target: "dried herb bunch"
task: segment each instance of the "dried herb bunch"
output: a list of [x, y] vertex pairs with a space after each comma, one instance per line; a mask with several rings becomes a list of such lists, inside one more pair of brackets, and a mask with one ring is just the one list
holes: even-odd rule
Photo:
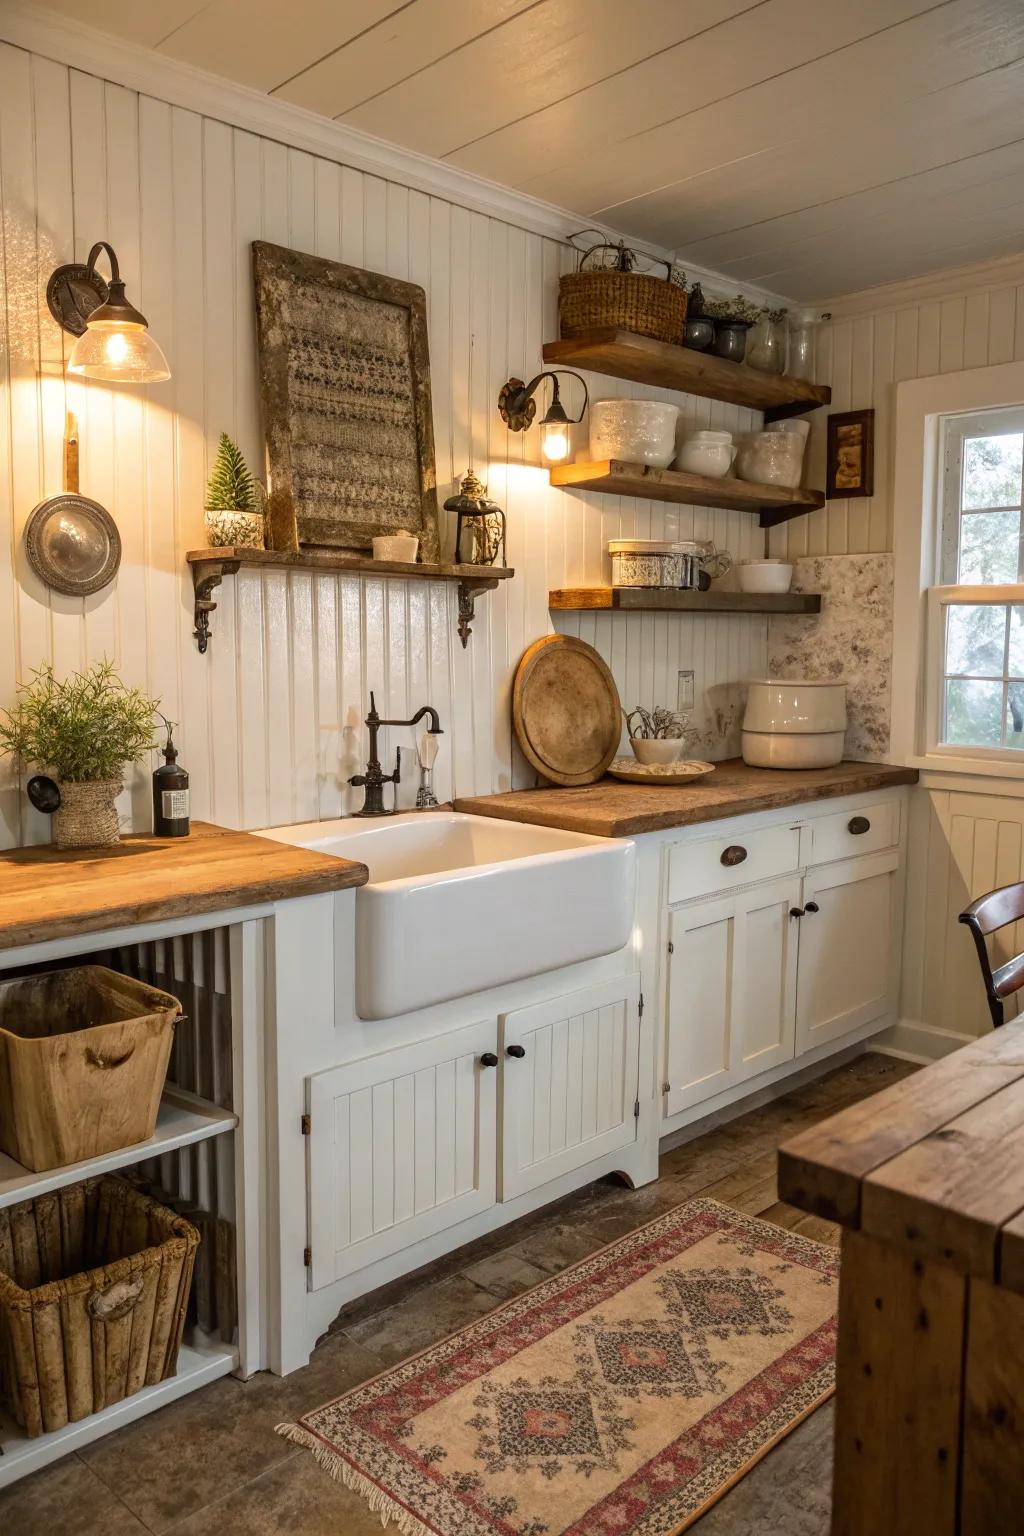
[[[630, 713], [623, 712], [628, 733], [631, 738], [676, 740], [681, 739], [687, 734], [687, 723], [685, 717], [660, 706], [650, 711], [637, 705]], [[635, 720], [639, 720], [639, 726], [634, 725]]]
[[49, 663], [35, 671], [30, 682], [19, 685], [17, 702], [10, 711], [0, 713], [0, 753], [15, 754], [25, 762], [50, 770], [59, 781], [70, 783], [102, 782], [120, 779], [125, 765], [137, 761], [155, 746], [153, 719], [156, 703], [137, 689], [125, 687], [110, 661], [104, 660], [59, 682]]
[[703, 298], [703, 313], [706, 317], [736, 324], [753, 325], [762, 317], [762, 308], [738, 293], [734, 298], [717, 299]]

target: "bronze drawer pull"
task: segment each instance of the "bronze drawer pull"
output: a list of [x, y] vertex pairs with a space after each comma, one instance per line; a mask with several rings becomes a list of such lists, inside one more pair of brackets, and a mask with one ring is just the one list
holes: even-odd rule
[[745, 861], [748, 855], [747, 849], [739, 845], [730, 845], [722, 852], [720, 862], [727, 867], [734, 867]]
[[511, 1058], [520, 1059], [524, 1058], [526, 1054], [525, 1046], [514, 1044], [506, 1047], [506, 1055]]
[[479, 1059], [480, 1066], [484, 1068], [492, 1068], [498, 1066], [498, 1058], [496, 1054], [492, 1052], [483, 1052]]
[[858, 815], [853, 817], [848, 824], [848, 831], [853, 835], [860, 835], [866, 833], [870, 830], [871, 823], [867, 817]]

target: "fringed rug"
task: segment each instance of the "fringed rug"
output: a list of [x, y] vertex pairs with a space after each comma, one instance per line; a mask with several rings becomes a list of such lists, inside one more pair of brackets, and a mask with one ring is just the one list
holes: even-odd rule
[[492, 1312], [487, 1317], [278, 1431], [309, 1450], [330, 1474], [364, 1496], [386, 1525], [393, 1520], [403, 1536], [673, 1536], [687, 1527], [833, 1391], [838, 1252], [711, 1200], [693, 1200]]

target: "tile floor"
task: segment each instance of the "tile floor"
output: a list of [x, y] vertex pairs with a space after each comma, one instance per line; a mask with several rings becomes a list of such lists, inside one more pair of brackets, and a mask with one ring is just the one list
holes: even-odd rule
[[[318, 1405], [616, 1238], [697, 1194], [705, 1194], [827, 1242], [838, 1236], [830, 1224], [777, 1202], [774, 1149], [797, 1130], [893, 1083], [914, 1068], [870, 1052], [837, 1070], [664, 1155], [659, 1182], [634, 1192], [613, 1181], [594, 1184], [346, 1308], [306, 1368], [283, 1380], [263, 1373], [244, 1384], [227, 1378], [118, 1432], [0, 1494], [0, 1532], [8, 1536], [363, 1536], [381, 1532], [380, 1523], [359, 1497], [333, 1482], [308, 1453], [275, 1435], [274, 1426]], [[832, 1408], [826, 1405], [780, 1444], [699, 1522], [700, 1536], [826, 1536], [828, 1529]]]

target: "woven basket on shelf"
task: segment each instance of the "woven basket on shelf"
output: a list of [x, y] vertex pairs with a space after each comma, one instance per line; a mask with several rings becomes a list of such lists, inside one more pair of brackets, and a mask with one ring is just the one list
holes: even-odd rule
[[570, 339], [596, 329], [619, 328], [667, 342], [681, 344], [687, 310], [687, 291], [679, 285], [649, 274], [598, 269], [562, 274], [559, 287], [559, 321], [561, 338]]
[[175, 1374], [199, 1234], [192, 1225], [116, 1177], [94, 1178], [0, 1211], [0, 1401], [30, 1438], [65, 1427]]
[[109, 846], [119, 842], [119, 820], [115, 806], [116, 798], [123, 788], [122, 780], [112, 781], [76, 782], [59, 781], [61, 805], [54, 815], [54, 835], [56, 846], [65, 849]]

